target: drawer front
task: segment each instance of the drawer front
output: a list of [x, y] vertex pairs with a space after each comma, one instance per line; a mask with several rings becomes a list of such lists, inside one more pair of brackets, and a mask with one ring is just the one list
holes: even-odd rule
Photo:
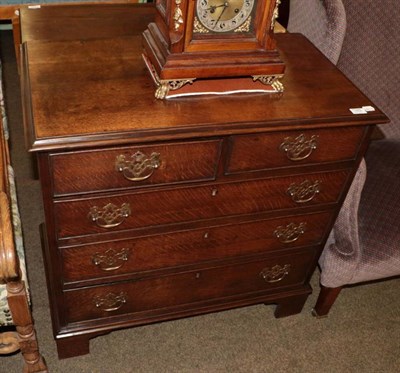
[[320, 243], [332, 218], [332, 213], [323, 213], [309, 214], [245, 223], [220, 226], [146, 237], [140, 237], [135, 239], [66, 248], [62, 250], [65, 283], [116, 276], [131, 273], [139, 273], [166, 268], [170, 268], [188, 265], [193, 265], [212, 260], [219, 260], [239, 256], [266, 253], [270, 251], [303, 246], [313, 246]]
[[115, 196], [54, 202], [58, 238], [62, 238], [131, 229], [185, 222], [194, 222], [205, 219], [254, 213], [337, 202], [348, 176], [348, 171], [343, 171], [319, 173], [278, 178], [231, 183], [189, 188], [185, 188], [148, 192], [127, 193]]
[[103, 191], [137, 187], [146, 185], [165, 184], [214, 179], [216, 173], [221, 144], [219, 140], [177, 143], [153, 146], [134, 146], [99, 150], [57, 154], [50, 155], [51, 168], [53, 173], [54, 196], [95, 191]]
[[65, 300], [64, 309], [66, 313], [67, 322], [74, 322], [104, 318], [117, 315], [161, 309], [163, 313], [170, 309], [182, 306], [190, 307], [189, 304], [205, 301], [211, 302], [223, 298], [244, 296], [250, 294], [272, 291], [279, 287], [300, 285], [304, 283], [313, 263], [316, 252], [314, 249], [308, 249], [298, 253], [271, 259], [229, 266], [189, 272], [149, 279], [122, 283], [106, 286], [94, 287], [68, 291], [64, 293]]
[[232, 136], [230, 144], [230, 153], [225, 170], [227, 174], [251, 171], [258, 171], [284, 167], [300, 166], [340, 161], [353, 160], [356, 156], [358, 149], [363, 138], [364, 128], [343, 128], [319, 130], [296, 131], [262, 134]]

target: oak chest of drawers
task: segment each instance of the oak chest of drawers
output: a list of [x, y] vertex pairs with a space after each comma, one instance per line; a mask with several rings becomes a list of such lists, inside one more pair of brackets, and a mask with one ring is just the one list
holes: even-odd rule
[[348, 108], [373, 105], [300, 35], [280, 35], [277, 40], [287, 67], [284, 93], [189, 98], [160, 101], [154, 100], [152, 83], [140, 57], [140, 36], [84, 41], [29, 42], [24, 45], [22, 73], [26, 131], [29, 149], [37, 154], [45, 210], [44, 251], [54, 333], [61, 358], [89, 352], [89, 338], [120, 328], [260, 303], [277, 304], [275, 315], [281, 317], [300, 312], [311, 290], [308, 283], [336, 216], [367, 145], [372, 126], [386, 119], [378, 109], [365, 115], [353, 115]]

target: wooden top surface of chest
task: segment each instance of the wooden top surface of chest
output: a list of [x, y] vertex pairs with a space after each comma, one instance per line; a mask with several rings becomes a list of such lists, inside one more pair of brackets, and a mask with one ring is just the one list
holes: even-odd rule
[[[91, 29], [90, 22], [82, 21], [81, 36], [75, 31], [74, 36], [77, 40], [35, 40], [31, 31], [25, 39], [22, 64], [23, 99], [25, 103], [25, 121], [28, 149], [34, 151], [107, 145], [254, 132], [263, 132], [292, 129], [374, 124], [386, 121], [386, 117], [378, 109], [363, 115], [354, 115], [349, 109], [373, 104], [303, 36], [298, 34], [276, 34], [280, 52], [286, 65], [284, 81], [285, 93], [270, 93], [236, 94], [224, 96], [205, 96], [157, 100], [154, 96], [155, 87], [142, 59], [141, 33], [138, 28], [125, 33], [120, 29], [110, 32], [110, 38], [85, 36], [85, 29]], [[150, 19], [148, 7], [131, 8], [132, 21], [142, 15]], [[25, 14], [28, 25], [30, 13]]]

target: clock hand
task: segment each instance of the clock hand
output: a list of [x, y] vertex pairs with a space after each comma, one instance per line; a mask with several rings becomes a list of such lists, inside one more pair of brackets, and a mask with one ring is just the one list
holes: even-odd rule
[[223, 5], [224, 7], [219, 16], [217, 20], [216, 21], [214, 28], [215, 30], [215, 26], [216, 27], [224, 12], [227, 8], [229, 5], [228, 1], [227, 3], [226, 1]]
[[225, 6], [225, 2], [224, 4], [218, 5], [213, 5], [206, 9], [204, 10], [210, 10], [211, 13], [213, 13], [216, 9], [220, 7], [224, 7]]

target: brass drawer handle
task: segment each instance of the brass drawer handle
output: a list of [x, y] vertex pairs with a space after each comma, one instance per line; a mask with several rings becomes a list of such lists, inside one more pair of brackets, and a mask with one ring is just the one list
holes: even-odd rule
[[129, 203], [123, 203], [119, 209], [115, 204], [110, 203], [101, 208], [101, 209], [96, 206], [91, 207], [88, 215], [89, 219], [96, 223], [97, 226], [104, 228], [112, 228], [117, 226], [121, 224], [125, 219], [131, 215], [131, 211]]
[[122, 267], [128, 260], [130, 252], [130, 248], [123, 248], [118, 252], [113, 249], [109, 249], [102, 253], [97, 252], [93, 255], [92, 259], [92, 263], [100, 269], [104, 271], [114, 271]]
[[286, 244], [287, 243], [291, 243], [297, 241], [300, 237], [302, 235], [305, 233], [307, 224], [304, 222], [302, 222], [298, 225], [294, 224], [296, 223], [291, 223], [285, 226], [278, 226], [274, 232], [274, 236], [282, 243]]
[[283, 267], [279, 265], [276, 265], [271, 268], [267, 267], [263, 269], [260, 273], [260, 275], [264, 280], [265, 281], [269, 283], [273, 283], [281, 281], [289, 272], [291, 268], [291, 264], [285, 264]]
[[300, 161], [305, 159], [309, 157], [316, 148], [317, 150], [318, 142], [317, 140], [318, 136], [312, 135], [308, 140], [303, 133], [295, 138], [291, 137], [286, 137], [279, 147], [280, 150], [286, 153], [287, 158], [292, 161]]
[[126, 179], [135, 182], [144, 180], [148, 178], [152, 175], [154, 171], [160, 167], [161, 163], [160, 158], [160, 154], [155, 152], [151, 153], [150, 157], [147, 157], [143, 152], [138, 151], [131, 156], [131, 160], [126, 159], [125, 155], [117, 155], [115, 163], [115, 169], [123, 174]]
[[111, 292], [103, 296], [95, 296], [93, 299], [95, 306], [105, 312], [110, 312], [115, 311], [121, 308], [127, 301], [127, 296], [125, 292], [121, 292], [117, 294]]
[[316, 195], [320, 193], [321, 181], [317, 180], [313, 182], [309, 180], [306, 180], [299, 184], [292, 183], [287, 190], [287, 193], [290, 195], [294, 202], [299, 203], [305, 203], [310, 201], [314, 199]]

